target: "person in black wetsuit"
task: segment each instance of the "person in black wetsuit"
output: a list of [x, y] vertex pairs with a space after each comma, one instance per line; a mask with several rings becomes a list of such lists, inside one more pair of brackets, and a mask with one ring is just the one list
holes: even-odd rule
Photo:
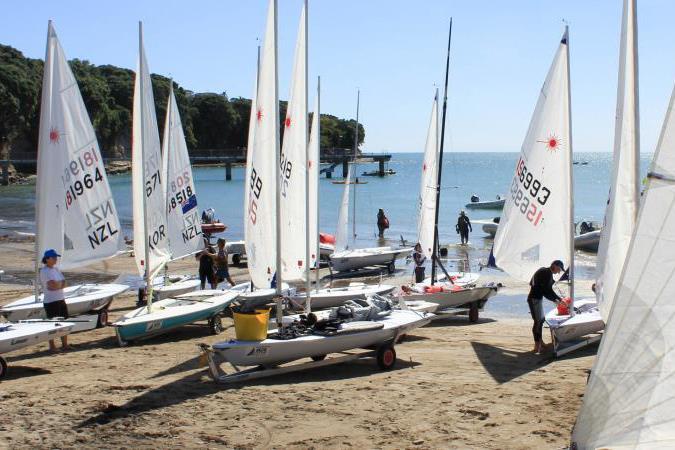
[[206, 243], [205, 247], [201, 252], [196, 254], [196, 257], [199, 261], [199, 269], [200, 285], [202, 290], [205, 289], [206, 281], [208, 281], [212, 289], [216, 289], [217, 283], [214, 268], [214, 261], [217, 256], [213, 248], [210, 244]]
[[415, 265], [414, 273], [415, 275], [415, 282], [420, 283], [424, 281], [425, 275], [425, 265], [426, 257], [423, 252], [422, 245], [418, 242], [414, 247], [413, 258]]
[[460, 234], [461, 240], [461, 245], [467, 244], [469, 240], [469, 233], [472, 229], [471, 223], [469, 219], [464, 210], [461, 210], [458, 219], [456, 227], [456, 231]]
[[532, 333], [535, 343], [534, 352], [538, 354], [542, 352], [545, 346], [542, 337], [542, 330], [545, 319], [543, 308], [543, 297], [558, 304], [561, 299], [553, 289], [554, 281], [553, 275], [564, 271], [563, 261], [556, 260], [551, 263], [550, 267], [543, 267], [537, 270], [530, 280], [530, 291], [527, 298], [528, 304], [533, 321]]

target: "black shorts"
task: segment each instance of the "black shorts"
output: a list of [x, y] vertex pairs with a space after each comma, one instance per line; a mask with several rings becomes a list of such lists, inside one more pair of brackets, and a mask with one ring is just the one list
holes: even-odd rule
[[67, 307], [65, 300], [59, 300], [43, 304], [46, 314], [49, 319], [56, 318], [63, 318], [65, 319], [69, 317]]
[[206, 270], [200, 269], [199, 272], [200, 282], [205, 284], [206, 280], [207, 281], [211, 284], [215, 284], [215, 275], [212, 269], [210, 270]]

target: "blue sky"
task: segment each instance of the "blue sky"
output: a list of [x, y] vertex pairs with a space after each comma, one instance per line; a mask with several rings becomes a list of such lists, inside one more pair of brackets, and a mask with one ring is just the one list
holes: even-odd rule
[[[442, 85], [448, 18], [454, 17], [446, 149], [454, 151], [517, 151], [524, 137], [538, 93], [562, 33], [562, 18], [570, 23], [574, 150], [579, 151], [611, 151], [614, 125], [621, 0], [310, 0], [310, 77], [322, 76], [322, 112], [353, 118], [357, 86], [361, 91], [361, 118], [366, 128], [366, 151], [422, 151], [435, 84]], [[231, 96], [251, 96], [254, 81], [257, 37], [263, 36], [267, 0], [151, 1], [117, 0], [113, 2], [24, 0], [4, 3], [0, 24], [0, 43], [16, 47], [29, 57], [44, 57], [47, 19], [52, 19], [68, 57], [134, 68], [137, 48], [137, 20], [143, 20], [150, 71], [171, 76], [184, 87], [197, 91], [227, 92]], [[653, 152], [675, 78], [675, 2], [671, 0], [646, 0], [638, 3], [642, 152]], [[280, 97], [287, 98], [295, 38], [302, 0], [279, 0]]]

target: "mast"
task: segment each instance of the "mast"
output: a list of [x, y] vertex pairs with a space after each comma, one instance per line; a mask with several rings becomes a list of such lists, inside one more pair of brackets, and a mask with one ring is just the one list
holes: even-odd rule
[[306, 115], [304, 134], [305, 152], [305, 169], [307, 172], [305, 178], [305, 229], [306, 233], [305, 240], [306, 259], [305, 260], [306, 284], [305, 288], [306, 292], [305, 310], [308, 314], [311, 310], [311, 279], [310, 264], [311, 260], [310, 243], [309, 216], [310, 209], [309, 190], [309, 177], [310, 168], [308, 162], [310, 157], [309, 138], [308, 111], [308, 18], [308, 0], [304, 0], [304, 7], [305, 11], [304, 18], [304, 22], [305, 34], [304, 38], [305, 52], [305, 68], [304, 75], [305, 81], [304, 85], [305, 95], [305, 106], [304, 110]]
[[276, 240], [275, 244], [276, 250], [276, 267], [275, 271], [276, 281], [276, 316], [278, 328], [282, 328], [282, 272], [281, 243], [281, 219], [280, 212], [281, 194], [280, 163], [281, 150], [280, 147], [279, 112], [278, 85], [278, 44], [277, 40], [278, 32], [278, 21], [277, 0], [273, 0], [274, 16], [274, 76], [275, 80], [274, 85], [274, 102], [275, 152], [274, 161], [276, 161], [274, 174], [276, 182], [275, 203], [275, 216]]
[[360, 96], [360, 90], [357, 90], [357, 99], [356, 120], [355, 129], [353, 167], [355, 176], [354, 180], [353, 197], [354, 197], [353, 204], [353, 238], [355, 239], [357, 235], [356, 232], [356, 189], [358, 182], [358, 177], [356, 173], [356, 164], [358, 149], [359, 114]]
[[[167, 104], [167, 117], [168, 119], [164, 127], [169, 129], [165, 130], [167, 140], [166, 147], [166, 154], [161, 156], [165, 159], [164, 164], [167, 170], [163, 173], [165, 185], [164, 190], [165, 194], [164, 196], [165, 210], [168, 220], [168, 206], [167, 202], [168, 194], [170, 162], [171, 146], [171, 132], [173, 120], [172, 114], [173, 84], [172, 78], [170, 78], [170, 83], [169, 96]], [[169, 247], [171, 251], [171, 256], [173, 256], [173, 250], [170, 245]], [[166, 278], [167, 265], [165, 265], [165, 276]]]
[[567, 68], [567, 89], [568, 115], [569, 149], [570, 153], [569, 160], [569, 170], [570, 204], [569, 218], [570, 222], [570, 253], [569, 257], [570, 261], [568, 267], [568, 277], [570, 281], [570, 286], [569, 295], [571, 300], [571, 304], [569, 309], [571, 317], [575, 315], [573, 306], [574, 300], [574, 239], [575, 235], [574, 224], [574, 195], [573, 172], [572, 120], [571, 101], [570, 67], [569, 50], [569, 36], [568, 25], [565, 25], [565, 33], [564, 38], [566, 46]]
[[[317, 291], [319, 290], [320, 274], [320, 229], [318, 204], [319, 206], [320, 190], [317, 184], [316, 191], [316, 212], [317, 216], [316, 227], [316, 249], [315, 287]], [[316, 166], [315, 170], [319, 172], [319, 181], [320, 179], [320, 158], [321, 156], [320, 151], [321, 151], [320, 142], [320, 76], [318, 76], [317, 91], [317, 100], [316, 104], [317, 108], [314, 114], [318, 114], [316, 124], [317, 122], [317, 129], [315, 135], [318, 142], [317, 144], [319, 148], [318, 157], [317, 161], [315, 162]]]
[[444, 147], [444, 142], [447, 106], [447, 97], [449, 70], [450, 49], [452, 29], [452, 18], [450, 18], [446, 64], [445, 82], [442, 115], [441, 133], [440, 148], [438, 160], [437, 173], [436, 198], [434, 226], [433, 252], [432, 255], [432, 265], [431, 284], [433, 285], [436, 281], [436, 265], [438, 257], [438, 225], [440, 198], [442, 174], [442, 167]]
[[[144, 80], [141, 75], [144, 73], [143, 38], [142, 22], [139, 20], [139, 74], [136, 76], [141, 76], [139, 84], [140, 106], [140, 112], [141, 118], [140, 122], [141, 126], [141, 172], [144, 178], [146, 173], [145, 166], [145, 160], [143, 156], [145, 148], [145, 143], [144, 139], [145, 135], [144, 104], [143, 105], [144, 93]], [[146, 203], [147, 196], [144, 191], [142, 197], [143, 213], [144, 221], [143, 219], [144, 255], [144, 276], [146, 284], [146, 301], [149, 312], [152, 305], [152, 281], [150, 276], [149, 265], [150, 260], [149, 255], [149, 240], [147, 234], [149, 229], [148, 224], [147, 210]]]
[[634, 81], [633, 86], [634, 112], [633, 110], [635, 127], [634, 138], [634, 156], [636, 163], [633, 169], [636, 182], [639, 186], [635, 189], [634, 202], [634, 216], [631, 218], [635, 227], [637, 223], [639, 214], [640, 194], [639, 182], [640, 178], [640, 130], [639, 107], [639, 81], [638, 44], [638, 30], [637, 7], [636, 0], [631, 0], [633, 8], [632, 21], [634, 35], [633, 42], [633, 55], [634, 63], [632, 68]]

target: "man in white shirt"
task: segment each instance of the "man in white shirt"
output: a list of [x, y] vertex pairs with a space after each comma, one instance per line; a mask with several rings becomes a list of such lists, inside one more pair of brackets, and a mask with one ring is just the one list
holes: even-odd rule
[[[60, 270], [56, 268], [57, 258], [61, 256], [53, 249], [49, 249], [43, 254], [42, 262], [44, 265], [40, 270], [40, 278], [43, 294], [43, 305], [48, 318], [59, 318], [68, 319], [68, 312], [63, 290], [66, 285], [65, 279]], [[68, 350], [67, 336], [61, 336], [62, 349]], [[54, 340], [49, 340], [50, 351], [57, 351]]]

